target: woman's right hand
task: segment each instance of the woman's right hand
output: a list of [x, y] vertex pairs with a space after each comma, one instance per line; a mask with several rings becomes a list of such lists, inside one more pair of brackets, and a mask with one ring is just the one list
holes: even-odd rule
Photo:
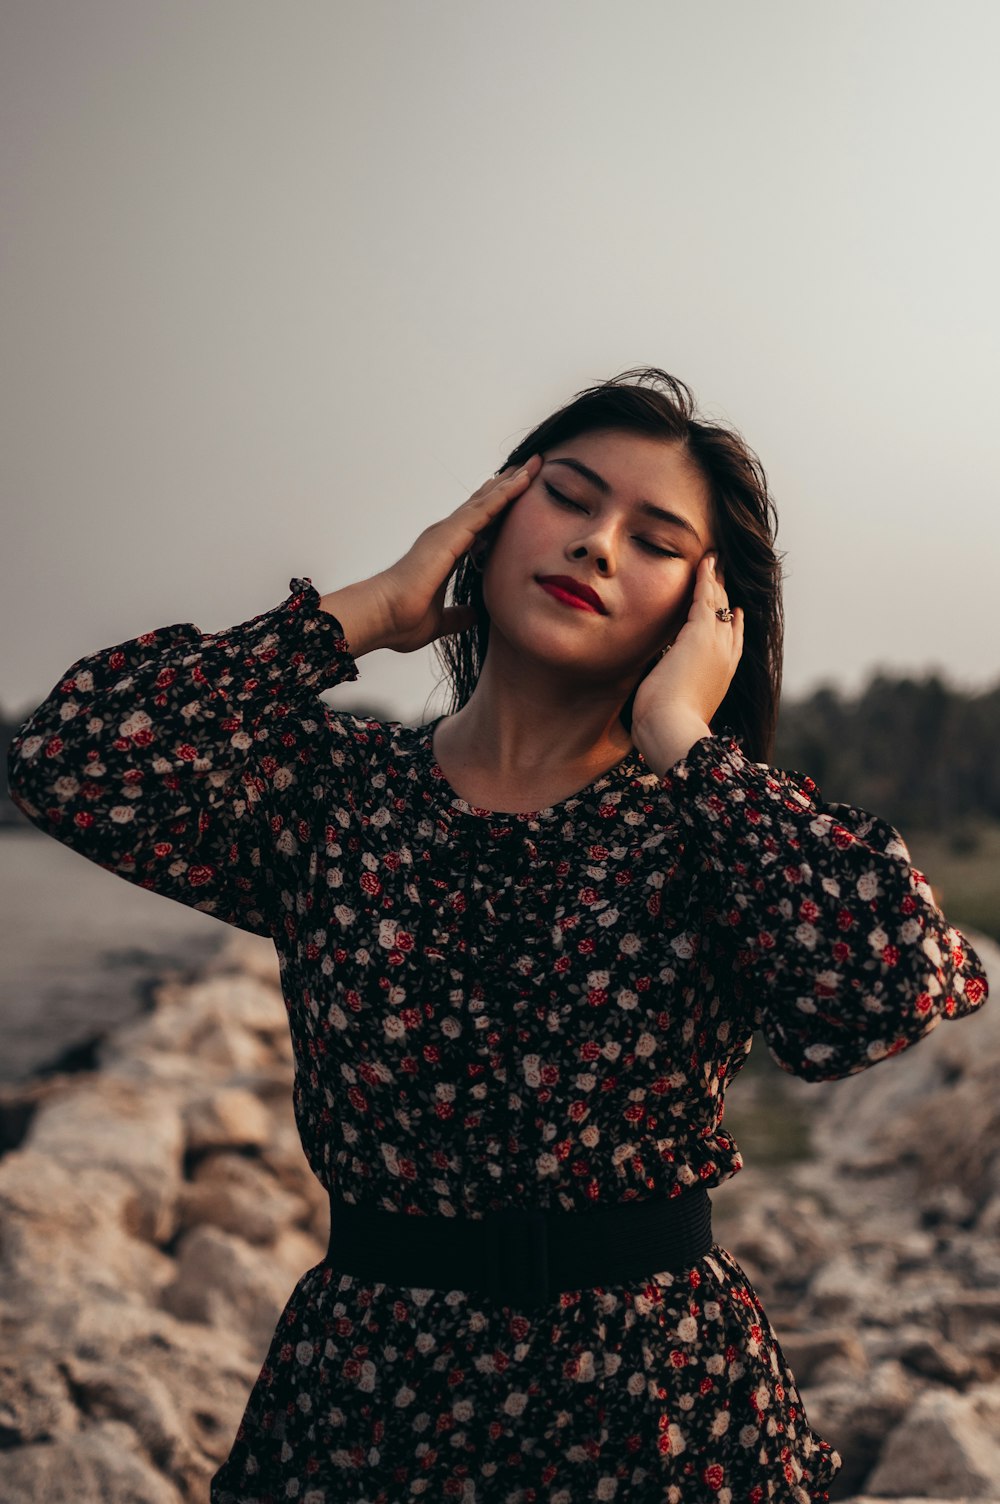
[[381, 647], [401, 652], [413, 652], [444, 635], [469, 629], [476, 623], [472, 607], [444, 605], [448, 582], [459, 562], [478, 538], [528, 486], [541, 468], [541, 455], [535, 454], [518, 470], [509, 465], [499, 476], [490, 478], [450, 515], [424, 529], [404, 557], [371, 578], [322, 597], [320, 605], [338, 618], [354, 657]]

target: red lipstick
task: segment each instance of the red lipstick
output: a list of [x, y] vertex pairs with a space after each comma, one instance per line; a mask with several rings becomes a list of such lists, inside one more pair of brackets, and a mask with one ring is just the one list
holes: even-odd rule
[[607, 615], [607, 610], [597, 593], [590, 587], [571, 577], [564, 576], [537, 577], [540, 585], [556, 598], [579, 609], [586, 609]]

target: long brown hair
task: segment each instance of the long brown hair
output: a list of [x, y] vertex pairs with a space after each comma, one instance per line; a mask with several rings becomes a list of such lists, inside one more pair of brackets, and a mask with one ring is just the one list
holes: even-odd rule
[[[773, 547], [779, 521], [761, 462], [734, 428], [699, 420], [693, 395], [685, 383], [657, 367], [636, 367], [578, 393], [573, 400], [540, 423], [512, 450], [497, 472], [586, 432], [599, 429], [624, 430], [683, 444], [708, 483], [715, 517], [718, 547], [730, 604], [744, 608], [744, 640], [741, 658], [728, 690], [711, 723], [714, 734], [735, 733], [751, 760], [772, 761], [781, 685], [783, 646], [783, 617], [780, 556]], [[459, 564], [451, 583], [451, 601], [474, 606], [477, 618], [475, 629], [439, 639], [434, 646], [452, 688], [451, 713], [461, 708], [471, 696], [485, 660], [490, 622], [483, 598], [482, 575], [467, 555]], [[622, 720], [630, 725], [631, 699], [623, 709]]]

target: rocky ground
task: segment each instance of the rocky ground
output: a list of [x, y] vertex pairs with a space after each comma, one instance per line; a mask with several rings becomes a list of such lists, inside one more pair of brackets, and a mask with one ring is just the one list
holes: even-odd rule
[[[204, 1504], [210, 1477], [228, 1450], [282, 1307], [299, 1276], [326, 1250], [327, 1198], [305, 1163], [291, 1111], [291, 1048], [272, 946], [234, 931], [229, 945], [191, 982], [170, 981], [152, 991], [152, 1011], [110, 1033], [93, 1053], [95, 1066], [0, 1089], [0, 1504]], [[871, 1504], [878, 1500], [1000, 1500], [1000, 1093], [1000, 949], [976, 937], [996, 994], [978, 1017], [943, 1027], [905, 1054], [846, 1081], [818, 1086], [792, 1081], [809, 1110], [815, 1156], [778, 1173], [748, 1167], [714, 1197], [716, 1235], [739, 1259], [757, 1286], [800, 1386], [810, 1421], [845, 1459], [833, 1498]]]

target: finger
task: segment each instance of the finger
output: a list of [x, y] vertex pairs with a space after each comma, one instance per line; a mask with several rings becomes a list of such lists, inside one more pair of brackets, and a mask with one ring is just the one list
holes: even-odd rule
[[717, 607], [728, 605], [728, 599], [724, 585], [722, 584], [712, 566], [712, 554], [708, 553], [700, 560], [696, 573], [692, 604], [706, 606], [714, 612]]
[[712, 566], [713, 554], [710, 552], [705, 554], [699, 562], [696, 570], [693, 600], [706, 600], [716, 586], [716, 577]]
[[470, 530], [470, 539], [487, 527], [503, 513], [531, 483], [540, 469], [541, 456], [533, 456], [523, 467], [477, 491], [452, 514], [452, 519]]
[[473, 493], [463, 505], [484, 501], [500, 493], [506, 494], [510, 487], [515, 484], [520, 487], [527, 483], [538, 471], [542, 462], [542, 456], [536, 453], [520, 465], [510, 464], [497, 476], [491, 477]]

